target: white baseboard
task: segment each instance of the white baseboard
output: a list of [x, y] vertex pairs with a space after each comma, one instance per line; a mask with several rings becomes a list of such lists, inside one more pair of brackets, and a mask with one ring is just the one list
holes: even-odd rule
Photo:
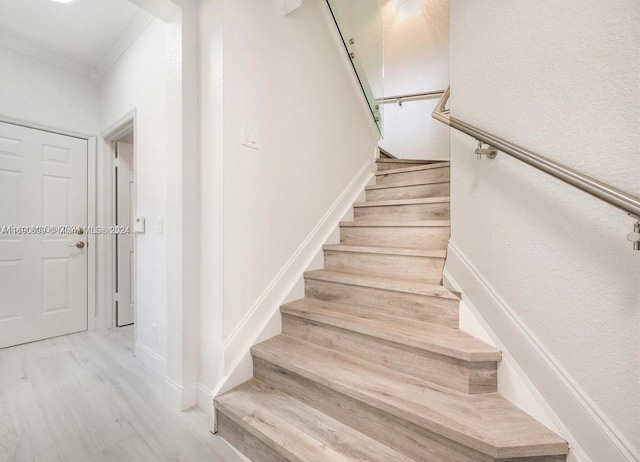
[[195, 406], [198, 404], [199, 388], [200, 384], [197, 382], [191, 384], [187, 386], [182, 386], [173, 381], [169, 377], [165, 377], [164, 382], [165, 386], [164, 397], [166, 403], [170, 409], [178, 412], [182, 412]]
[[[501, 370], [511, 388], [501, 391], [517, 405], [527, 410], [554, 429], [570, 443], [572, 460], [583, 462], [627, 462], [639, 460], [637, 452], [630, 443], [622, 438], [621, 434], [579, 386], [560, 365], [507, 304], [481, 276], [456, 246], [454, 242], [449, 242], [444, 282], [462, 293], [465, 306], [477, 321], [468, 318], [464, 320], [464, 308], [461, 327], [482, 338], [479, 326], [485, 331], [484, 340], [488, 340], [502, 350], [507, 368]], [[539, 414], [539, 410], [543, 410], [545, 417]]]
[[166, 360], [140, 342], [136, 342], [134, 349], [136, 358], [143, 366], [146, 369], [154, 376], [162, 379], [166, 376], [167, 366]]
[[227, 391], [252, 377], [252, 363], [250, 355], [250, 347], [258, 342], [279, 334], [281, 329], [279, 306], [288, 299], [302, 298], [304, 292], [303, 273], [312, 266], [322, 265], [322, 247], [332, 236], [336, 237], [336, 230], [341, 219], [350, 212], [352, 205], [363, 192], [364, 188], [373, 177], [373, 154], [362, 167], [315, 227], [266, 289], [244, 319], [224, 343], [225, 375], [213, 391], [214, 397]]

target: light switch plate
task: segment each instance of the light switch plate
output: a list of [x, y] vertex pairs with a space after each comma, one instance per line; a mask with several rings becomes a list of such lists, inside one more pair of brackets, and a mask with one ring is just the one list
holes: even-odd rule
[[250, 125], [243, 124], [242, 129], [242, 145], [246, 146], [253, 149], [258, 149], [257, 129], [253, 126], [248, 126]]

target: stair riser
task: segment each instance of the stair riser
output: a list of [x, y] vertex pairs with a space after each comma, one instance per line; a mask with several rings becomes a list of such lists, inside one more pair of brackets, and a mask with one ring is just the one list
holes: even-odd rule
[[398, 173], [393, 173], [378, 175], [376, 175], [376, 184], [381, 185], [397, 185], [407, 183], [425, 182], [424, 183], [440, 181], [449, 181], [450, 173], [450, 167], [439, 167], [430, 169]]
[[346, 304], [353, 304], [379, 310], [385, 314], [409, 318], [455, 328], [459, 326], [459, 316], [458, 301], [446, 299], [366, 287], [354, 286], [331, 282], [309, 279], [305, 279], [305, 292], [307, 297], [325, 301]]
[[428, 250], [443, 250], [447, 248], [450, 235], [450, 227], [341, 227], [340, 234], [342, 244], [399, 247], [405, 247], [418, 248]]
[[362, 273], [401, 279], [437, 283], [441, 282], [444, 263], [444, 258], [433, 258], [418, 256], [392, 255], [365, 253], [332, 251], [324, 250], [324, 257], [325, 269], [345, 272]]
[[419, 166], [423, 166], [427, 164], [423, 163], [395, 162], [382, 162], [380, 163], [376, 163], [378, 172], [387, 170], [405, 168]]
[[381, 189], [366, 190], [366, 201], [395, 200], [410, 199], [440, 197], [447, 197], [450, 193], [450, 185], [447, 181], [446, 183], [440, 183], [421, 185], [397, 187]]
[[254, 377], [317, 409], [333, 418], [390, 447], [417, 461], [478, 462], [495, 462], [493, 458], [455, 442], [442, 437], [377, 408], [373, 407], [345, 394], [259, 358], [254, 357]]
[[283, 314], [283, 333], [306, 341], [342, 352], [431, 382], [460, 392], [473, 394], [497, 392], [497, 362], [489, 362], [471, 363], [362, 334], [352, 331], [291, 315]]
[[421, 221], [443, 219], [449, 219], [450, 215], [450, 206], [449, 202], [442, 202], [440, 203], [414, 204], [408, 205], [397, 205], [366, 207], [358, 207], [354, 208], [354, 219], [359, 222], [364, 221], [375, 221], [379, 222], [392, 221]]
[[222, 412], [218, 411], [217, 416], [217, 435], [221, 437], [245, 456], [252, 461], [269, 462], [290, 462], [250, 433], [245, 430]]

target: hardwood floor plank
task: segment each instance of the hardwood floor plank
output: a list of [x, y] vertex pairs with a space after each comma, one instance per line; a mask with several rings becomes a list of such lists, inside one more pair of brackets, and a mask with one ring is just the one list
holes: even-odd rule
[[168, 462], [198, 462], [202, 461], [237, 462], [241, 460], [220, 437], [212, 435], [208, 429], [208, 418], [198, 410], [177, 413], [167, 409], [163, 401], [164, 383], [142, 367], [133, 355], [133, 329], [129, 327], [118, 329], [90, 331], [0, 350], [0, 462], [99, 462], [103, 461]]
[[119, 442], [87, 459], [85, 462], [129, 462], [152, 461], [161, 460], [161, 458], [139, 435], [135, 435], [125, 440]]

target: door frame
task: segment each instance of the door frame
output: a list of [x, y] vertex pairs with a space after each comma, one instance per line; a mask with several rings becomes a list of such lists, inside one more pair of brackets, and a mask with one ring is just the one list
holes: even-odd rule
[[[134, 164], [133, 169], [134, 180], [137, 186], [137, 166], [136, 143], [137, 136], [136, 109], [135, 108], [123, 116], [109, 128], [102, 133], [101, 140], [104, 157], [100, 176], [102, 180], [101, 193], [105, 207], [103, 214], [105, 226], [115, 225], [116, 217], [115, 196], [117, 192], [115, 186], [115, 153], [117, 140], [129, 133], [133, 132], [134, 140]], [[116, 327], [116, 318], [115, 295], [117, 271], [115, 256], [116, 247], [115, 242], [115, 235], [106, 234], [107, 238], [103, 244], [104, 248], [100, 254], [104, 255], [101, 273], [102, 271], [104, 312], [103, 321], [105, 327], [110, 328]], [[134, 345], [137, 338], [137, 309], [134, 313]], [[134, 270], [137, 274], [137, 257]], [[134, 236], [134, 248], [137, 240]]]
[[[0, 122], [20, 126], [25, 128], [48, 132], [65, 136], [87, 140], [87, 226], [95, 229], [97, 220], [97, 170], [98, 140], [96, 136], [22, 120], [0, 114]], [[95, 234], [87, 233], [87, 330], [92, 330], [99, 326], [98, 320], [99, 312], [97, 298], [96, 276], [97, 272], [97, 240]]]

